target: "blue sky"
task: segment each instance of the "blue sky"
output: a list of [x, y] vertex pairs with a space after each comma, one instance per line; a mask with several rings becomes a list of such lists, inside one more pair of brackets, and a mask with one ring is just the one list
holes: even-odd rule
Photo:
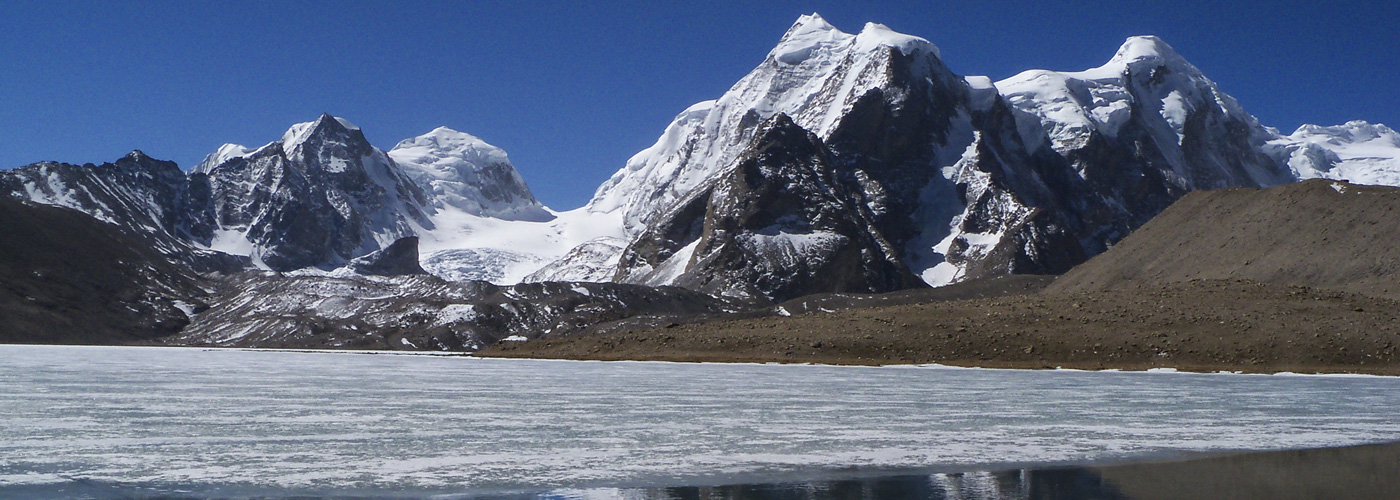
[[570, 2], [494, 1], [426, 2], [28, 2], [9, 0], [0, 19], [0, 167], [9, 168], [47, 159], [76, 163], [111, 161], [136, 148], [187, 168], [227, 141], [256, 147], [276, 139], [290, 125], [328, 112], [356, 122], [381, 149], [442, 125], [474, 134], [506, 150], [540, 200], [558, 210], [577, 207], [633, 154], [654, 142], [674, 115], [694, 102], [717, 97], [757, 64], [799, 14], [818, 12], [843, 31], [858, 31], [867, 20], [928, 39], [940, 47], [946, 63], [957, 73], [1005, 78], [1026, 69], [1080, 70], [1106, 62], [1126, 36], [1159, 34], [1266, 124], [1290, 131], [1301, 123], [1335, 124], [1356, 118], [1399, 126], [1400, 37], [1392, 25], [1400, 18], [1400, 2], [1227, 2], [1178, 1], [1142, 6], [1129, 2], [896, 1]]

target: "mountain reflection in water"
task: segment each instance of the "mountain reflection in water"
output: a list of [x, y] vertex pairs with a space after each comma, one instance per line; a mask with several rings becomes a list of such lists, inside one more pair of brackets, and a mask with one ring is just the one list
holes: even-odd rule
[[263, 489], [242, 490], [194, 485], [120, 485], [80, 480], [62, 485], [0, 485], [0, 498], [27, 499], [77, 498], [95, 500], [140, 498], [177, 500], [238, 499], [360, 500], [370, 499], [499, 500], [1168, 500], [1189, 500], [1400, 499], [1400, 443], [1350, 447], [1238, 454], [1168, 462], [1152, 462], [1115, 465], [1035, 468], [1006, 470], [869, 476], [782, 482], [703, 486], [561, 489], [529, 492], [493, 493], [466, 491], [395, 491], [391, 490], [322, 492]]
[[1400, 499], [1400, 443], [1342, 448], [1243, 454], [1164, 463], [1146, 463], [1096, 467], [1067, 467], [1002, 471], [890, 476], [811, 482], [620, 490], [611, 495], [581, 494], [538, 495], [557, 498], [590, 498], [610, 496], [632, 500], [1160, 500], [1229, 499], [1240, 500], [1337, 499]]

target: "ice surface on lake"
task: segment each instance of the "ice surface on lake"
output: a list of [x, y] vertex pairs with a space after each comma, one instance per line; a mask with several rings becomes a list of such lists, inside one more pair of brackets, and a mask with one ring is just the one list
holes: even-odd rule
[[1379, 377], [1204, 375], [1200, 374], [977, 370], [924, 367], [855, 367], [489, 360], [458, 357], [153, 348], [0, 346], [0, 494], [56, 485], [95, 485], [141, 492], [226, 491], [503, 491], [658, 484], [699, 484], [856, 468], [981, 466], [1162, 456], [1194, 450], [1274, 449], [1400, 440], [1400, 379]]

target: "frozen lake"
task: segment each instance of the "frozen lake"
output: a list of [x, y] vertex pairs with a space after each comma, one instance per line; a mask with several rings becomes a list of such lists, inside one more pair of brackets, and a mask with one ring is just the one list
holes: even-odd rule
[[1400, 440], [1400, 379], [1380, 377], [980, 370], [927, 367], [857, 367], [499, 360], [441, 356], [112, 347], [0, 346], [0, 497], [112, 490], [111, 496], [333, 494], [339, 492], [484, 493], [657, 485], [702, 485], [883, 470], [957, 471], [1024, 465], [1178, 456], [1194, 451], [1257, 450], [1331, 446]]

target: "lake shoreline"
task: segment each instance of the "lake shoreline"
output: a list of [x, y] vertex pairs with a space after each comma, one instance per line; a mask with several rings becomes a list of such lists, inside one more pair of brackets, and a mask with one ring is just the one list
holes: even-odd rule
[[[789, 356], [716, 355], [712, 353], [658, 352], [641, 355], [587, 352], [556, 354], [552, 345], [540, 349], [494, 348], [485, 352], [472, 353], [468, 356], [485, 359], [526, 359], [570, 361], [618, 362], [710, 363], [717, 364], [779, 364], [878, 367], [909, 367], [932, 366], [966, 369], [1053, 371], [1058, 370], [1124, 372], [1166, 371], [1199, 374], [1300, 375], [1314, 375], [1400, 377], [1400, 366], [1299, 365], [1266, 363], [1255, 365], [1201, 364], [1173, 364], [1163, 361], [1141, 362], [1115, 362], [1111, 360], [1085, 361], [1019, 360], [995, 359], [943, 359], [895, 362], [860, 357], [816, 356], [795, 359]], [[563, 349], [573, 349], [572, 344]]]
[[797, 314], [676, 324], [660, 328], [614, 329], [518, 342], [500, 342], [475, 354], [484, 357], [712, 362], [809, 363], [844, 365], [942, 364], [951, 366], [1026, 369], [1139, 370], [1166, 368], [1192, 372], [1400, 374], [1400, 301], [1324, 289], [1233, 280], [1200, 280], [1109, 292], [1044, 293], [811, 312]]
[[849, 359], [822, 357], [812, 360], [796, 360], [785, 357], [712, 356], [687, 353], [659, 353], [641, 356], [620, 356], [592, 353], [563, 356], [543, 355], [537, 352], [522, 353], [507, 349], [481, 353], [474, 353], [469, 356], [486, 359], [530, 359], [568, 361], [742, 364], [784, 364], [873, 367], [909, 367], [932, 366], [967, 369], [1054, 371], [1058, 370], [1124, 372], [1168, 371], [1195, 374], [1302, 375], [1315, 375], [1400, 377], [1400, 367], [1312, 366], [1251, 365], [1247, 366], [1225, 365], [1176, 365], [1165, 363], [1058, 362], [1040, 361], [976, 360], [942, 359], [934, 361], [889, 362], [871, 359]]

